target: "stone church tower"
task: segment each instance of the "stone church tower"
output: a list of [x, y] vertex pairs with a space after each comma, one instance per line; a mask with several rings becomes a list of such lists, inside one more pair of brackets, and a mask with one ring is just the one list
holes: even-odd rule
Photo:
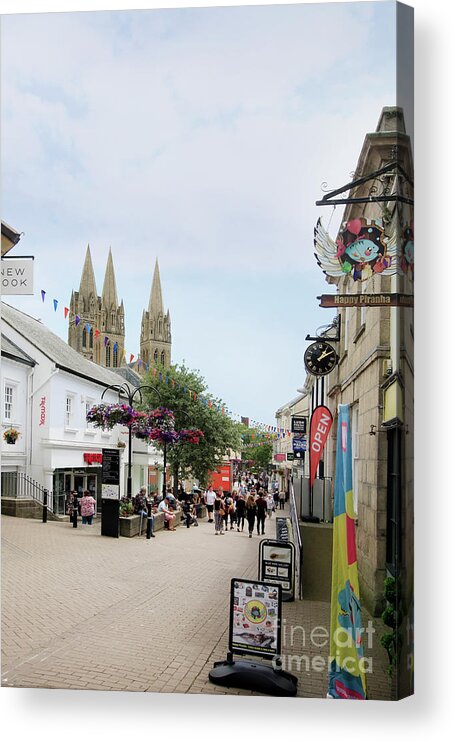
[[118, 305], [115, 276], [111, 248], [109, 252], [103, 286], [102, 297], [98, 296], [96, 286], [90, 250], [88, 245], [81, 279], [79, 291], [72, 291], [68, 335], [68, 344], [82, 355], [100, 365], [109, 368], [117, 368], [124, 364], [124, 342], [125, 338], [123, 301]]
[[148, 309], [143, 311], [141, 327], [140, 348], [140, 357], [143, 362], [142, 369], [149, 365], [160, 364], [166, 368], [169, 368], [171, 361], [171, 323], [169, 309], [165, 315], [164, 312], [160, 276], [158, 264], [158, 260], [156, 259]]

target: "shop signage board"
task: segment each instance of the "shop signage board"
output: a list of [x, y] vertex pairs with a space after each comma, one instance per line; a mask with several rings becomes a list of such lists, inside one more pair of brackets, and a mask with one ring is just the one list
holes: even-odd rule
[[269, 540], [263, 540], [260, 545], [259, 562], [259, 579], [267, 581], [274, 584], [280, 584], [282, 588], [282, 600], [294, 600], [295, 551], [295, 548], [292, 542], [288, 542]]
[[102, 490], [102, 498], [111, 499], [119, 499], [120, 495], [120, 453], [118, 449], [111, 449], [103, 448], [102, 457], [102, 482], [101, 486]]
[[289, 542], [289, 529], [291, 524], [288, 517], [279, 517], [277, 516], [275, 520], [276, 524], [276, 537], [278, 541], [283, 542]]
[[357, 294], [345, 294], [323, 295], [317, 297], [320, 302], [319, 306], [324, 308], [347, 307], [377, 307], [381, 306], [398, 307], [410, 307], [414, 306], [414, 299], [413, 295], [397, 294], [399, 293], [366, 294], [361, 293]]
[[307, 418], [303, 417], [292, 417], [291, 422], [291, 432], [296, 433], [301, 433], [303, 434], [307, 432]]
[[30, 256], [22, 257], [3, 257], [1, 260], [1, 291], [3, 295], [33, 295], [33, 278], [34, 258]]
[[287, 460], [289, 461], [293, 461], [295, 457], [295, 454], [290, 452], [289, 451], [286, 455]]
[[268, 658], [272, 658], [281, 654], [281, 584], [262, 581], [255, 582], [248, 580], [233, 578], [231, 582], [230, 607], [229, 650], [234, 653], [243, 655], [247, 654]]
[[110, 449], [104, 448], [102, 458], [102, 481], [101, 488], [102, 504], [101, 535], [118, 538], [119, 536], [119, 512], [120, 490], [120, 453], [118, 449]]
[[294, 436], [293, 439], [292, 443], [293, 449], [294, 452], [299, 451], [306, 451], [307, 449], [307, 438], [304, 436]]

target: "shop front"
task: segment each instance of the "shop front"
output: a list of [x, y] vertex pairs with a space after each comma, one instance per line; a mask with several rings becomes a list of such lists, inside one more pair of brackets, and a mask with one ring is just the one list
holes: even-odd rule
[[96, 511], [100, 510], [101, 504], [101, 475], [102, 453], [83, 453], [83, 466], [71, 467], [61, 467], [54, 469], [53, 476], [54, 510], [57, 514], [66, 514], [66, 503], [70, 492], [75, 491], [80, 498], [84, 491], [89, 491], [96, 501]]

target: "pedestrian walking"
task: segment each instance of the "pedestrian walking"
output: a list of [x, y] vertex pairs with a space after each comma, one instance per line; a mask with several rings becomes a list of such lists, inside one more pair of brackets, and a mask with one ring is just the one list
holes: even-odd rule
[[285, 493], [282, 489], [279, 493], [278, 497], [279, 501], [279, 506], [280, 510], [284, 510], [285, 500]]
[[244, 529], [245, 513], [245, 508], [246, 504], [244, 495], [240, 493], [236, 501], [236, 508], [235, 512], [236, 514], [237, 528], [238, 533], [239, 531]]
[[80, 503], [82, 519], [82, 524], [92, 525], [92, 519], [95, 512], [96, 501], [87, 489], [83, 494]]
[[224, 522], [224, 513], [223, 500], [219, 491], [215, 495], [214, 503], [213, 505], [215, 525], [215, 535], [222, 534], [223, 536], [224, 530], [223, 526]]
[[260, 535], [260, 534], [264, 535], [265, 531], [265, 525], [267, 506], [267, 502], [264, 496], [263, 490], [259, 490], [257, 500], [256, 498], [257, 520], [257, 534]]
[[267, 503], [267, 515], [269, 519], [271, 518], [273, 513], [275, 509], [275, 504], [273, 496], [271, 493], [268, 493], [265, 498]]
[[235, 516], [234, 499], [229, 495], [227, 495], [224, 500], [225, 518], [225, 525], [227, 531], [228, 527], [228, 521], [230, 524], [230, 530], [234, 529]]
[[246, 516], [248, 524], [249, 538], [252, 538], [257, 509], [254, 497], [252, 494], [248, 495], [245, 508]]
[[214, 503], [216, 496], [212, 485], [210, 485], [204, 495], [204, 501], [207, 509], [208, 521], [209, 523], [213, 522]]

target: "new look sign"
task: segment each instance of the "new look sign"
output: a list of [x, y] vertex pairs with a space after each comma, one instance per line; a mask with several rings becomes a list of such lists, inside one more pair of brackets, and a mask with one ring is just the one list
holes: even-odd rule
[[33, 295], [33, 257], [3, 257], [1, 261], [1, 291], [2, 295]]

